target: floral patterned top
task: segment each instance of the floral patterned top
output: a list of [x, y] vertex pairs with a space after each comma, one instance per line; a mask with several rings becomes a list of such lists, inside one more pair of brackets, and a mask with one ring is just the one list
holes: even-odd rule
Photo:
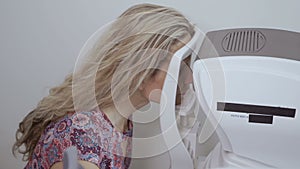
[[[131, 159], [130, 156], [131, 150], [132, 124], [128, 119], [128, 130], [125, 132], [120, 132], [115, 129], [110, 121], [104, 113], [97, 111], [74, 113], [66, 116], [55, 123], [50, 123], [45, 130], [35, 148], [33, 155], [25, 167], [25, 169], [49, 169], [54, 163], [62, 161], [64, 151], [71, 146], [77, 146], [78, 159], [90, 162], [102, 169], [124, 169], [129, 168]], [[126, 152], [123, 152], [121, 145], [123, 145], [127, 143]]]

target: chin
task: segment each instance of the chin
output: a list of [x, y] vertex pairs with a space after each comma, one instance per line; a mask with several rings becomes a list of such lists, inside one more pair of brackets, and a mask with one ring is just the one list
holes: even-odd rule
[[176, 102], [175, 103], [176, 105], [180, 105], [181, 103], [181, 95], [176, 97]]

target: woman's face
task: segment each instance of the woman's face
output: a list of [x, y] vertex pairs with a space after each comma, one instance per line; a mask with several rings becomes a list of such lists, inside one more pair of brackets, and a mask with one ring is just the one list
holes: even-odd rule
[[[149, 101], [151, 101], [159, 103], [165, 78], [166, 78], [168, 66], [170, 61], [170, 59], [166, 59], [168, 60], [164, 61], [151, 79], [149, 79], [144, 83], [142, 88], [143, 92], [143, 95], [148, 98]], [[192, 82], [192, 72], [189, 66], [191, 57], [188, 57], [181, 62], [180, 72], [179, 74], [177, 90], [176, 97], [176, 105], [180, 104], [181, 102], [181, 96], [185, 94], [185, 93], [189, 88], [189, 87]], [[182, 47], [185, 45], [182, 43], [178, 43], [174, 45], [173, 45], [171, 49], [173, 54], [174, 53]], [[190, 37], [184, 39], [186, 44], [190, 39]]]

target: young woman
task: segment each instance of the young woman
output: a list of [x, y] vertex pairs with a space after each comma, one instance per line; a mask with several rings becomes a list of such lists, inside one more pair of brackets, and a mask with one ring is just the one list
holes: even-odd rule
[[[174, 9], [156, 5], [146, 4], [140, 4], [130, 8], [114, 21], [89, 52], [80, 68], [72, 74], [67, 76], [63, 83], [51, 89], [48, 95], [39, 102], [36, 108], [27, 115], [19, 125], [16, 135], [16, 141], [13, 147], [13, 151], [19, 151], [28, 162], [25, 168], [46, 168], [57, 169], [63, 167], [62, 160], [64, 151], [71, 146], [76, 146], [78, 151], [78, 161], [85, 168], [128, 168], [130, 163], [132, 124], [128, 119], [134, 111], [145, 105], [150, 101], [159, 102], [161, 91], [170, 59], [174, 53], [190, 40], [194, 33], [194, 28], [185, 17]], [[178, 95], [185, 90], [185, 84], [191, 82], [190, 72], [186, 71], [181, 76], [183, 82]], [[181, 103], [179, 98], [176, 103]]]

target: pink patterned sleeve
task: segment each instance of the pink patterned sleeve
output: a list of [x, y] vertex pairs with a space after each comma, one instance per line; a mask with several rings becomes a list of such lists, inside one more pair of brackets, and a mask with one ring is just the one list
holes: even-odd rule
[[113, 152], [122, 150], [113, 150], [109, 147], [116, 147], [117, 143], [115, 142], [120, 138], [115, 138], [119, 134], [115, 134], [112, 126], [103, 115], [99, 116], [99, 113], [91, 112], [84, 112], [80, 113], [76, 113], [70, 116], [67, 116], [55, 123], [50, 124], [46, 129], [36, 147], [31, 160], [30, 160], [25, 168], [50, 168], [54, 163], [62, 161], [64, 152], [68, 147], [73, 146], [77, 147], [78, 159], [90, 162], [102, 169], [109, 168], [113, 168], [114, 166], [118, 166], [118, 168], [128, 168], [127, 163], [128, 159], [112, 153]]

